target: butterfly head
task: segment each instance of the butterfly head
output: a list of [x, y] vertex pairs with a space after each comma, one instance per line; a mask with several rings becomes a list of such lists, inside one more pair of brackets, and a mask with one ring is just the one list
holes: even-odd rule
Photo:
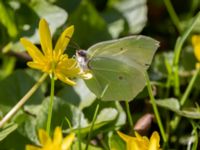
[[77, 50], [76, 53], [76, 58], [79, 64], [82, 68], [86, 68], [87, 66], [87, 61], [88, 63], [87, 56], [87, 52], [84, 50]]
[[88, 67], [88, 58], [87, 51], [85, 50], [77, 50], [76, 53], [76, 58], [80, 67], [82, 70], [82, 72], [84, 72], [86, 76], [86, 79], [90, 79], [92, 76], [91, 72], [90, 74], [90, 69]]

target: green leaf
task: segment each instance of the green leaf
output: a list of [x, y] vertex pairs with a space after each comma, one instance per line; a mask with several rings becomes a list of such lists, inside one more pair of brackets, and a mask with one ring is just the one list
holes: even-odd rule
[[[104, 102], [100, 101], [100, 105], [99, 112], [97, 116], [97, 119], [94, 125], [93, 132], [92, 134], [94, 135], [107, 131], [112, 130], [116, 128], [125, 124], [126, 122], [126, 115], [121, 106], [118, 102]], [[91, 124], [91, 123], [96, 106], [98, 102], [97, 101], [90, 106], [91, 107], [86, 108], [83, 110], [85, 117], [89, 120], [90, 124], [84, 128], [81, 129], [81, 133], [85, 133], [89, 132]]]
[[67, 85], [62, 89], [59, 91], [58, 90], [57, 96], [60, 97], [67, 102], [71, 104], [73, 104], [81, 109], [82, 109], [89, 106], [93, 103], [96, 98], [96, 97], [88, 88], [85, 84], [86, 83], [82, 81], [84, 80], [78, 79], [75, 86], [67, 86]]
[[[110, 5], [111, 9], [108, 9], [108, 12], [105, 12], [108, 14], [104, 14], [105, 17], [109, 26], [109, 32], [110, 30], [112, 35], [117, 34], [115, 33], [116, 29], [119, 35], [121, 26], [124, 26], [125, 30], [123, 31], [133, 34], [137, 34], [141, 32], [145, 25], [147, 21], [147, 11], [146, 0], [121, 0], [113, 2], [111, 1], [110, 0]], [[122, 19], [123, 17], [123, 21], [122, 23]], [[114, 14], [114, 18], [113, 16]]]
[[[65, 133], [73, 132], [77, 134], [81, 133], [83, 136], [90, 132], [91, 126], [91, 124], [89, 124], [85, 127], [81, 127], [79, 130], [79, 128], [75, 128], [71, 130], [69, 129], [64, 130], [64, 134]], [[109, 123], [111, 122], [108, 121], [106, 122], [95, 123], [93, 129], [93, 133], [91, 134], [96, 135], [98, 131], [99, 132], [100, 132], [102, 127], [103, 127]]]
[[157, 105], [168, 109], [175, 111], [180, 109], [180, 105], [178, 100], [174, 98], [167, 98], [169, 99], [157, 100], [156, 99], [156, 103], [159, 104]]
[[[36, 82], [35, 80], [22, 70], [17, 70], [9, 76], [1, 81], [0, 82], [0, 93], [1, 105], [3, 105], [11, 107], [15, 105], [27, 92]], [[37, 104], [44, 98], [44, 94], [39, 90], [37, 90], [30, 98], [26, 104]], [[1, 110], [1, 106], [0, 108]]]
[[0, 22], [7, 28], [8, 34], [11, 36], [9, 37], [15, 38], [17, 36], [18, 32], [17, 27], [14, 20], [14, 12], [11, 7], [7, 4], [6, 5], [5, 1], [0, 1], [0, 11], [1, 9], [0, 18]]
[[100, 16], [93, 6], [87, 1], [89, 0], [82, 0], [80, 4], [76, 10], [72, 13], [69, 19], [69, 23], [74, 25], [75, 27], [75, 32], [73, 36], [73, 39], [79, 44], [81, 48], [87, 48], [88, 46], [97, 42], [110, 39], [111, 37], [108, 32], [107, 25], [103, 18]]
[[184, 70], [186, 75], [187, 72], [190, 73], [189, 71], [193, 71], [195, 69], [195, 65], [197, 61], [194, 55], [194, 50], [192, 46], [188, 46], [184, 48], [182, 53], [180, 62], [183, 67], [183, 69], [181, 70], [184, 74]]
[[195, 108], [186, 108], [188, 109], [184, 108], [183, 110], [176, 112], [180, 115], [188, 118], [195, 119], [200, 119], [200, 111]]
[[82, 0], [72, 0], [74, 1], [70, 0], [65, 1], [67, 0], [48, 0], [51, 1], [57, 1], [55, 4], [60, 7], [64, 9], [69, 13], [74, 12], [72, 11], [76, 11], [75, 10], [79, 5], [81, 1]]
[[176, 113], [181, 116], [188, 118], [195, 119], [200, 119], [200, 111], [196, 108], [185, 108], [181, 110], [180, 109], [179, 101], [177, 99], [173, 98], [168, 98], [170, 99], [158, 100], [156, 101], [157, 105], [161, 107], [163, 107], [172, 111]]
[[[92, 135], [94, 136], [100, 133], [102, 133], [106, 131], [112, 130], [119, 127], [120, 126], [124, 125], [126, 122], [126, 115], [121, 106], [118, 102], [100, 102], [100, 109], [95, 122], [93, 129]], [[72, 131], [78, 134], [80, 132], [82, 135], [83, 136], [89, 132], [91, 127], [91, 123], [93, 116], [97, 103], [98, 102], [94, 102], [90, 107], [86, 108], [85, 107], [83, 111], [85, 118], [85, 119], [89, 120], [87, 124], [86, 123], [84, 127], [81, 123], [81, 127], [80, 131], [77, 127], [73, 128], [73, 130]], [[70, 130], [68, 129], [63, 132], [67, 133], [71, 131]]]
[[2, 64], [0, 72], [0, 78], [1, 80], [11, 74], [14, 70], [15, 65], [16, 61], [16, 58], [14, 57], [7, 56], [3, 55], [1, 58], [2, 60]]
[[103, 12], [102, 15], [106, 22], [107, 22], [108, 26], [108, 30], [110, 34], [112, 37], [113, 38], [118, 38], [120, 35], [125, 29], [125, 21], [122, 13], [118, 12], [116, 9], [111, 7], [112, 8], [107, 8], [106, 11]]
[[[46, 127], [48, 112], [49, 102], [49, 98], [45, 98], [42, 103], [43, 104], [38, 105], [26, 106], [24, 109], [29, 112], [30, 115], [22, 125], [21, 123], [19, 130], [21, 134], [27, 137], [32, 141], [37, 144], [38, 144], [38, 140], [37, 135], [38, 129], [42, 128], [46, 129]], [[79, 120], [79, 115], [81, 115], [81, 123], [80, 121], [81, 127], [82, 127], [86, 126], [88, 123], [81, 111], [77, 108], [73, 106], [68, 104], [63, 100], [56, 97], [55, 97], [54, 101], [52, 117], [51, 130], [51, 132], [52, 134], [56, 126], [60, 126], [64, 129], [63, 130], [69, 129], [69, 133], [70, 131], [69, 126], [65, 119], [66, 118], [68, 119], [72, 126], [72, 128], [76, 128], [78, 126]]]
[[3, 150], [23, 150], [25, 149], [25, 145], [27, 144], [31, 144], [31, 143], [27, 138], [23, 136], [16, 130], [10, 134], [2, 141], [0, 141], [0, 149]]
[[66, 11], [59, 7], [55, 5], [53, 5], [45, 1], [37, 0], [30, 4], [30, 7], [34, 9], [33, 10], [37, 13], [40, 18], [45, 18], [49, 24], [50, 26], [51, 33], [53, 34], [57, 28], [64, 24], [68, 17], [68, 15]]
[[[25, 37], [32, 41], [34, 43], [39, 44], [38, 24], [40, 18], [45, 18], [49, 24], [50, 29], [52, 36], [55, 32], [55, 31], [65, 23], [68, 17], [68, 16], [67, 12], [63, 9], [55, 5], [51, 4], [46, 1], [34, 0], [34, 1], [23, 3], [19, 3], [18, 1], [18, 5], [21, 6], [15, 11], [17, 17], [18, 15], [18, 24], [20, 31], [20, 37]], [[17, 42], [13, 42], [12, 50], [17, 51], [23, 51], [24, 49], [20, 43], [18, 42], [20, 41], [15, 41]]]
[[[104, 150], [102, 148], [91, 145], [89, 145], [88, 150]], [[78, 150], [79, 148], [79, 143], [78, 142], [74, 142], [76, 143], [72, 145], [72, 149], [74, 150]], [[86, 145], [85, 143], [81, 143], [81, 148], [84, 149], [85, 149]]]
[[[194, 16], [190, 18], [181, 22], [182, 28], [184, 29], [188, 28], [189, 24], [190, 26], [193, 20], [194, 20], [196, 16]], [[196, 21], [197, 21], [194, 27], [193, 26], [192, 32], [198, 34], [196, 33], [200, 33], [200, 17], [198, 17]], [[197, 14], [198, 16], [198, 13]]]
[[18, 125], [14, 123], [8, 123], [10, 124], [6, 124], [1, 130], [0, 128], [0, 141], [2, 141], [4, 139], [10, 134], [17, 129]]
[[156, 54], [154, 60], [150, 69], [151, 77], [154, 80], [160, 80], [164, 78], [167, 78], [168, 73], [172, 72], [171, 66], [173, 62], [174, 53], [172, 52], [162, 52], [164, 53], [160, 53]]
[[108, 143], [109, 141], [109, 146], [111, 150], [125, 150], [126, 148], [125, 142], [115, 133], [110, 133], [109, 135], [109, 139]]
[[102, 109], [99, 113], [95, 122], [96, 123], [102, 122], [111, 121], [115, 119], [116, 119], [116, 118], [118, 114], [117, 110], [113, 108], [105, 108], [103, 109]]

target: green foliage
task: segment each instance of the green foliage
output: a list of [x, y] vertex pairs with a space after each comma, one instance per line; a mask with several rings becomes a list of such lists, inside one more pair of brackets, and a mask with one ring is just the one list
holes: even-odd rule
[[182, 116], [193, 119], [200, 119], [200, 112], [198, 108], [184, 108], [180, 109], [180, 105], [177, 99], [172, 98], [170, 99], [157, 100], [156, 102], [158, 105], [159, 106], [160, 106], [173, 111], [179, 115]]
[[[3, 105], [7, 106], [11, 108], [19, 99], [25, 95], [28, 89], [32, 87], [35, 82], [35, 80], [22, 70], [18, 70], [16, 71], [6, 78], [0, 81], [0, 88], [1, 92], [0, 93], [1, 105]], [[45, 98], [44, 97], [44, 94], [40, 91], [42, 90], [38, 90], [30, 99], [30, 101], [26, 104], [36, 104], [40, 103], [41, 99]]]
[[119, 136], [115, 133], [110, 133], [109, 136], [109, 145], [110, 149], [117, 150], [122, 150], [126, 148], [125, 145], [125, 144]]
[[[25, 50], [19, 42], [21, 37], [25, 37], [32, 41], [39, 48], [41, 47], [38, 32], [38, 23], [41, 18], [45, 18], [50, 26], [53, 44], [62, 31], [69, 25], [74, 25], [75, 31], [66, 52], [70, 57], [75, 55], [75, 51], [81, 49], [87, 50], [90, 56], [88, 64], [89, 68], [95, 77], [90, 80], [75, 79], [76, 85], [72, 87], [58, 81], [56, 81], [51, 131], [52, 134], [56, 126], [61, 126], [63, 130], [63, 135], [73, 132], [77, 135], [71, 149], [75, 150], [80, 148], [85, 149], [89, 142], [89, 150], [122, 150], [126, 149], [126, 143], [117, 135], [116, 131], [121, 130], [127, 134], [132, 134], [135, 129], [139, 126], [141, 130], [139, 133], [146, 136], [150, 135], [154, 130], [158, 131], [161, 137], [160, 146], [164, 149], [190, 149], [194, 150], [198, 149], [199, 143], [199, 136], [200, 111], [199, 107], [200, 87], [200, 76], [195, 67], [198, 60], [194, 54], [194, 48], [191, 43], [191, 39], [194, 34], [200, 34], [200, 19], [199, 8], [200, 0], [188, 0], [184, 1], [185, 5], [180, 5], [180, 1], [176, 0], [152, 1], [138, 0], [20, 0], [0, 0], [0, 47], [1, 51], [0, 60], [0, 121], [38, 80], [41, 74], [38, 70], [27, 69], [26, 62], [30, 60]], [[0, 150], [23, 150], [27, 144], [39, 145], [38, 134], [38, 129], [42, 128], [46, 128], [47, 117], [50, 98], [50, 83], [48, 78], [21, 108], [0, 130]], [[148, 67], [147, 65], [151, 65], [148, 72], [153, 91], [152, 95], [155, 100], [161, 120], [160, 120], [156, 120], [154, 114], [150, 120], [142, 118], [147, 113], [153, 114], [152, 105], [149, 101], [148, 90], [144, 88], [145, 84], [144, 74]], [[134, 42], [134, 38], [130, 39], [130, 50], [125, 54], [117, 54], [119, 49], [128, 46], [117, 39], [128, 36], [136, 38], [135, 34], [145, 35], [140, 42]], [[132, 76], [127, 82], [119, 82], [118, 78], [118, 74], [124, 72], [126, 77]], [[158, 125], [161, 121], [164, 127], [164, 133], [168, 138], [165, 144]], [[115, 100], [129, 100], [130, 113], [131, 117], [127, 115], [128, 111], [124, 103]], [[112, 83], [108, 93], [104, 93], [104, 89], [108, 83]], [[155, 41], [160, 41], [160, 47], [156, 53], [154, 58], [152, 58], [157, 47]], [[95, 120], [93, 123], [94, 113], [99, 105], [99, 109]], [[107, 44], [107, 40], [115, 41], [114, 44]], [[127, 124], [131, 119], [134, 126]], [[100, 45], [91, 46], [101, 41]], [[150, 37], [156, 40], [151, 43]], [[88, 135], [92, 136], [88, 143]], [[150, 49], [151, 54], [147, 53], [147, 49]], [[103, 85], [99, 90], [98, 84]], [[138, 91], [133, 94], [132, 89]], [[134, 60], [131, 64], [129, 58]], [[92, 122], [94, 125], [92, 129]]]
[[13, 38], [17, 36], [18, 33], [15, 22], [14, 21], [14, 13], [8, 5], [7, 5], [2, 1], [0, 1], [0, 8], [1, 12], [0, 19], [2, 24], [7, 28], [7, 33], [8, 31], [9, 36]]
[[[111, 38], [108, 32], [107, 26], [105, 21], [95, 9], [93, 5], [88, 2], [87, 0], [83, 0], [77, 8], [70, 16], [69, 21], [70, 24], [74, 24], [76, 29], [75, 28], [76, 32], [73, 37], [76, 42], [83, 48], [87, 48], [90, 44], [93, 44], [99, 41], [106, 40], [110, 39]], [[89, 31], [89, 35], [88, 33]]]
[[0, 141], [1, 141], [5, 138], [12, 132], [17, 129], [18, 125], [14, 123], [9, 123], [11, 124], [8, 124], [3, 128], [0, 130]]

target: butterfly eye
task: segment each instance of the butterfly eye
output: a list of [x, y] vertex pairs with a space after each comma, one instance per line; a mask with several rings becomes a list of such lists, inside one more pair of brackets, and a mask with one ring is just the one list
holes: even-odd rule
[[78, 52], [77, 52], [80, 56], [85, 57], [86, 57], [87, 53], [85, 50], [78, 50]]

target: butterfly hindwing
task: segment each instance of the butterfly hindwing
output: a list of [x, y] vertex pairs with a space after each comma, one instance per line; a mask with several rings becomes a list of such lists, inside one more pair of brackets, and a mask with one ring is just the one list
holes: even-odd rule
[[[88, 65], [91, 69], [93, 76], [93, 78], [89, 80], [86, 80], [86, 84], [90, 89], [93, 92], [100, 98], [103, 100], [130, 100], [138, 94], [143, 88], [145, 84], [144, 76], [143, 71], [139, 70], [138, 69], [128, 65], [124, 64], [119, 61], [104, 57], [98, 57], [91, 60]], [[140, 84], [137, 83], [139, 82]]]

